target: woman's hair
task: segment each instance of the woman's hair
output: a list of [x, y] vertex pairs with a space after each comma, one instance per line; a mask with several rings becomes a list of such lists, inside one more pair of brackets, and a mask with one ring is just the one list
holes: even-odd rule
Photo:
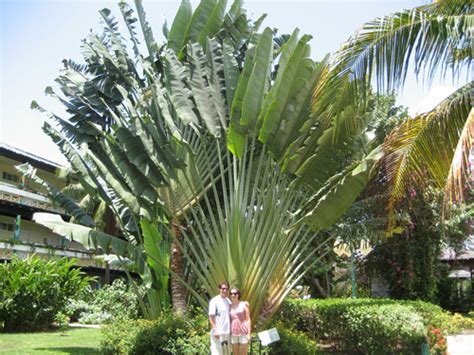
[[237, 293], [238, 298], [240, 301], [241, 294], [240, 290], [238, 288], [234, 287], [232, 287], [230, 291], [232, 295], [232, 293]]

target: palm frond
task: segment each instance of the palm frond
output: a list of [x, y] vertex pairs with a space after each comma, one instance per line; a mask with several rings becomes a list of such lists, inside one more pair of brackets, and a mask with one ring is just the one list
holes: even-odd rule
[[454, 153], [445, 187], [445, 197], [447, 201], [454, 202], [465, 201], [467, 192], [473, 188], [470, 184], [469, 176], [472, 176], [472, 170], [470, 162], [470, 156], [474, 154], [473, 150], [474, 144], [474, 110], [472, 108], [466, 121]]
[[423, 72], [428, 80], [432, 80], [439, 69], [443, 75], [450, 66], [454, 70], [458, 70], [464, 66], [470, 66], [473, 57], [464, 57], [453, 55], [455, 51], [465, 47], [467, 43], [471, 43], [474, 20], [472, 5], [469, 0], [436, 1], [431, 4], [400, 12], [368, 22], [351, 37], [335, 55], [333, 66], [340, 75], [346, 75], [369, 83], [375, 74], [378, 88], [390, 91], [403, 85], [410, 62], [414, 60], [416, 74]]
[[[458, 192], [452, 192], [451, 197], [461, 196], [463, 188], [453, 181], [467, 172], [468, 157], [472, 148], [472, 126], [472, 119], [469, 115], [470, 105], [474, 83], [468, 83], [451, 95], [431, 111], [407, 120], [390, 135], [382, 145], [386, 155], [381, 162], [386, 168], [390, 192], [388, 208], [389, 214], [392, 214], [396, 203], [405, 197], [409, 188], [415, 185], [422, 186], [433, 183], [440, 188], [456, 189]], [[449, 169], [453, 170], [448, 180]], [[456, 153], [456, 163], [452, 163]], [[461, 137], [462, 141], [458, 144]]]

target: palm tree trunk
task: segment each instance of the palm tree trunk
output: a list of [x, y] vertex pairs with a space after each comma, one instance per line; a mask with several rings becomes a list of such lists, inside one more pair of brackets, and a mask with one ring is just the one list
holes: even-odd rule
[[181, 314], [186, 314], [186, 291], [184, 287], [180, 282], [174, 275], [178, 275], [182, 279], [184, 280], [184, 260], [182, 251], [179, 246], [176, 242], [176, 240], [181, 241], [182, 236], [179, 227], [179, 221], [173, 219], [171, 225], [171, 232], [174, 238], [171, 244], [171, 270], [172, 272], [170, 280], [171, 290], [171, 298], [174, 311]]

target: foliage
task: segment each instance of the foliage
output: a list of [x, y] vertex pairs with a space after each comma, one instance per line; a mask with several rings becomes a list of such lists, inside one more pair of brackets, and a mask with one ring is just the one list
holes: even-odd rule
[[395, 106], [396, 99], [396, 95], [392, 93], [387, 95], [376, 95], [374, 99], [373, 108], [370, 112], [372, 117], [368, 126], [368, 131], [372, 130], [374, 137], [373, 145], [380, 145], [395, 127], [399, 126], [402, 122], [408, 118], [408, 108], [403, 106]]
[[334, 57], [334, 66], [341, 77], [353, 78], [353, 97], [363, 97], [370, 89], [370, 83], [375, 78], [378, 89], [395, 90], [403, 86], [409, 68], [413, 67], [416, 73], [428, 79], [429, 84], [434, 78], [443, 77], [451, 69], [454, 78], [459, 78], [463, 70], [467, 71], [466, 84], [429, 111], [407, 120], [394, 131], [386, 140], [383, 147], [385, 156], [381, 163], [386, 171], [388, 182], [389, 203], [388, 207], [391, 224], [398, 203], [403, 200], [415, 181], [417, 186], [426, 187], [434, 183], [436, 187], [445, 189], [447, 202], [458, 202], [464, 200], [470, 187], [469, 178], [471, 171], [469, 156], [473, 144], [474, 112], [471, 108], [472, 96], [472, 52], [470, 48], [473, 9], [469, 0], [440, 0], [414, 8], [401, 11], [366, 23], [344, 44]]
[[[312, 338], [317, 340], [328, 339], [337, 343], [340, 348], [347, 349], [385, 353], [388, 348], [395, 352], [400, 350], [418, 352], [428, 333], [428, 329], [444, 329], [443, 335], [459, 333], [468, 324], [457, 319], [460, 316], [452, 316], [435, 305], [420, 301], [400, 301], [385, 299], [329, 299], [325, 300], [290, 300], [285, 303], [278, 315], [278, 319], [288, 326], [293, 326], [297, 329], [302, 331]], [[432, 348], [435, 343], [430, 343]]]
[[31, 330], [45, 328], [53, 322], [56, 314], [64, 309], [67, 300], [87, 286], [94, 278], [85, 277], [79, 268], [73, 268], [78, 260], [68, 258], [43, 260], [34, 256], [24, 260], [17, 258], [13, 258], [10, 263], [0, 264], [0, 322], [4, 322], [4, 331]]
[[305, 354], [317, 354], [317, 343], [315, 340], [311, 339], [304, 333], [288, 326], [281, 322], [276, 322], [271, 326], [276, 328], [280, 337], [280, 340], [269, 345], [263, 353], [284, 355], [286, 354], [290, 355]]
[[[321, 264], [315, 265], [304, 277], [304, 283], [311, 287], [311, 294], [321, 298], [334, 297], [345, 297], [351, 295], [351, 284], [348, 258], [353, 250], [360, 249], [361, 243], [374, 242], [385, 235], [386, 219], [383, 215], [385, 201], [379, 196], [380, 191], [374, 191], [373, 185], [368, 185], [357, 199], [337, 222], [327, 229], [320, 231], [308, 250], [308, 252], [330, 236], [339, 243], [344, 243], [348, 252], [345, 257], [341, 257], [332, 250], [328, 251]], [[368, 150], [372, 147], [380, 145], [393, 128], [400, 124], [408, 115], [406, 107], [395, 105], [396, 98], [393, 93], [389, 95], [373, 95], [369, 97], [366, 112], [368, 123], [365, 134], [360, 136], [359, 146]], [[369, 295], [370, 285], [357, 274], [357, 287], [358, 293], [365, 292]], [[372, 184], [380, 185], [384, 182], [372, 180]], [[341, 167], [348, 162], [340, 160]], [[334, 249], [332, 244], [326, 248]]]
[[190, 318], [181, 317], [169, 312], [163, 312], [157, 320], [150, 321], [144, 320], [126, 320], [114, 323], [103, 329], [103, 335], [100, 348], [102, 352], [113, 354], [153, 354], [157, 353], [164, 354], [185, 354], [206, 353], [209, 347], [209, 335], [207, 318], [201, 314]]
[[82, 297], [76, 297], [68, 300], [65, 312], [70, 316], [72, 320], [85, 324], [106, 324], [125, 319], [136, 319], [143, 316], [139, 304], [138, 298], [143, 297], [144, 293], [143, 288], [139, 290], [139, 294], [120, 278], [115, 280], [111, 285], [106, 285], [99, 289], [94, 289], [90, 288]]
[[447, 354], [447, 343], [446, 339], [443, 335], [441, 329], [433, 327], [434, 326], [430, 326], [429, 325], [427, 334], [428, 334], [429, 343], [431, 344], [430, 351], [430, 353], [437, 354]]
[[[258, 30], [263, 18], [249, 21], [239, 0], [235, 0], [226, 14], [224, 1], [202, 0], [194, 12], [188, 1], [183, 1], [170, 30], [164, 30], [168, 41], [161, 46], [156, 43], [140, 0], [135, 2], [136, 11], [122, 1], [119, 6], [130, 37], [131, 50], [118, 29], [118, 22], [108, 9], [100, 11], [103, 21], [103, 35], [91, 33], [82, 46], [85, 65], [67, 61], [57, 80], [61, 93], [55, 93], [51, 87], [45, 91], [66, 105], [68, 117], [64, 118], [48, 112], [33, 101], [32, 106], [50, 117], [43, 128], [67, 158], [86, 192], [99, 197], [113, 212], [126, 241], [90, 228], [34, 216], [37, 222], [91, 248], [98, 248], [132, 262], [148, 291], [146, 318], [156, 318], [169, 301], [168, 280], [170, 273], [205, 307], [208, 297], [216, 291], [218, 282], [225, 278], [243, 290], [243, 298], [250, 301], [252, 320], [269, 318], [304, 273], [322, 254], [317, 247], [309, 254], [303, 253], [313, 238], [311, 231], [330, 226], [350, 205], [365, 185], [380, 154], [378, 149], [369, 152], [357, 150], [360, 133], [367, 127], [364, 105], [346, 103], [347, 96], [325, 92], [330, 78], [328, 58], [316, 63], [310, 57], [309, 35], [300, 36], [298, 28], [284, 41], [275, 37], [273, 29]], [[170, 268], [170, 244], [173, 240], [184, 256], [191, 280]], [[318, 112], [310, 112], [311, 97], [318, 97]], [[146, 47], [145, 53], [140, 52], [142, 36]], [[340, 79], [341, 86], [350, 86], [349, 81]], [[342, 167], [337, 157], [345, 158]], [[83, 213], [75, 208], [75, 216]]]
[[[443, 248], [453, 247], [459, 250], [468, 236], [469, 224], [474, 212], [469, 205], [463, 205], [452, 208], [449, 218], [443, 221], [440, 213], [443, 201], [443, 194], [434, 189], [423, 191], [413, 188], [403, 203], [403, 211], [408, 211], [398, 217], [398, 224], [403, 232], [394, 235], [390, 238], [374, 243], [374, 249], [368, 256], [363, 266], [366, 273], [371, 277], [378, 276], [388, 284], [391, 298], [406, 299], [419, 299], [446, 305], [451, 297], [448, 280], [442, 276], [447, 274], [439, 259]], [[440, 283], [444, 279], [444, 286]]]

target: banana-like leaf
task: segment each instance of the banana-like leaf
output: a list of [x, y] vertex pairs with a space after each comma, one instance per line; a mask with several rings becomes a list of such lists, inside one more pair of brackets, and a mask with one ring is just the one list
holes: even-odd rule
[[311, 199], [302, 209], [302, 211], [309, 210], [302, 219], [302, 222], [307, 223], [316, 229], [323, 229], [328, 227], [337, 221], [356, 199], [358, 195], [362, 192], [371, 177], [372, 168], [382, 156], [381, 149], [377, 148], [359, 163], [349, 167], [343, 172], [330, 179]]
[[64, 237], [69, 240], [78, 242], [88, 249], [98, 250], [103, 253], [116, 255], [124, 258], [128, 258], [134, 261], [135, 269], [141, 276], [147, 287], [151, 287], [153, 282], [153, 278], [144, 258], [142, 247], [133, 244], [126, 240], [92, 229], [88, 227], [63, 221], [59, 215], [47, 213], [35, 213], [33, 216], [33, 221], [44, 226], [54, 232]]
[[206, 48], [208, 38], [212, 38], [216, 35], [220, 28], [222, 24], [227, 4], [227, 0], [218, 0], [217, 4], [215, 5], [206, 22], [203, 29], [199, 34], [197, 38], [197, 42], [200, 43], [203, 48]]
[[28, 178], [33, 180], [40, 185], [45, 187], [48, 192], [52, 200], [57, 203], [65, 210], [67, 214], [74, 217], [79, 224], [90, 227], [94, 227], [95, 223], [93, 219], [75, 203], [72, 199], [65, 195], [58, 189], [52, 184], [46, 181], [36, 174], [37, 170], [32, 166], [28, 163], [24, 163], [15, 167], [24, 176]]
[[[170, 261], [170, 243], [165, 240], [156, 226], [144, 219], [140, 220], [144, 242], [143, 246], [147, 259], [147, 261], [151, 269], [156, 273], [159, 280], [158, 285], [168, 285], [169, 276], [168, 269], [162, 266], [165, 265], [169, 265]], [[159, 298], [164, 304], [169, 303], [169, 297], [168, 290], [163, 287], [158, 288]]]
[[134, 0], [136, 9], [137, 9], [137, 13], [147, 48], [148, 49], [149, 57], [153, 58], [155, 54], [156, 54], [158, 50], [158, 46], [154, 38], [151, 27], [146, 19], [146, 15], [141, 0]]
[[194, 12], [188, 25], [186, 29], [185, 38], [185, 42], [197, 42], [200, 34], [204, 29], [205, 26], [217, 3], [217, 0], [202, 0], [199, 4]]
[[253, 130], [256, 125], [258, 115], [260, 111], [263, 100], [269, 86], [269, 74], [273, 51], [273, 34], [270, 28], [266, 28], [262, 34], [255, 50], [255, 60], [249, 80], [247, 89], [243, 98], [241, 112], [240, 125], [249, 130]]
[[[217, 109], [213, 104], [212, 95], [212, 91], [209, 90], [209, 79], [206, 72], [206, 63], [207, 59], [199, 45], [195, 44], [188, 46], [188, 50], [190, 79], [190, 84], [193, 98], [196, 104], [196, 108], [199, 112], [201, 118], [208, 131], [214, 136], [219, 136], [221, 129], [219, 117], [216, 113]], [[218, 108], [222, 113], [222, 106]]]
[[103, 232], [98, 231], [88, 227], [63, 221], [60, 215], [45, 213], [34, 213], [33, 218], [34, 222], [42, 225], [53, 231], [53, 232], [62, 236], [69, 240], [78, 242], [88, 249], [96, 249], [100, 248], [103, 252], [108, 254], [111, 253], [125, 257], [129, 257], [134, 256], [137, 252], [135, 247], [125, 240], [113, 236]]
[[173, 21], [170, 31], [168, 35], [168, 47], [172, 49], [175, 53], [179, 53], [182, 48], [183, 48], [185, 39], [186, 29], [190, 21], [192, 14], [192, 8], [189, 0], [182, 0], [180, 6], [176, 15]]

